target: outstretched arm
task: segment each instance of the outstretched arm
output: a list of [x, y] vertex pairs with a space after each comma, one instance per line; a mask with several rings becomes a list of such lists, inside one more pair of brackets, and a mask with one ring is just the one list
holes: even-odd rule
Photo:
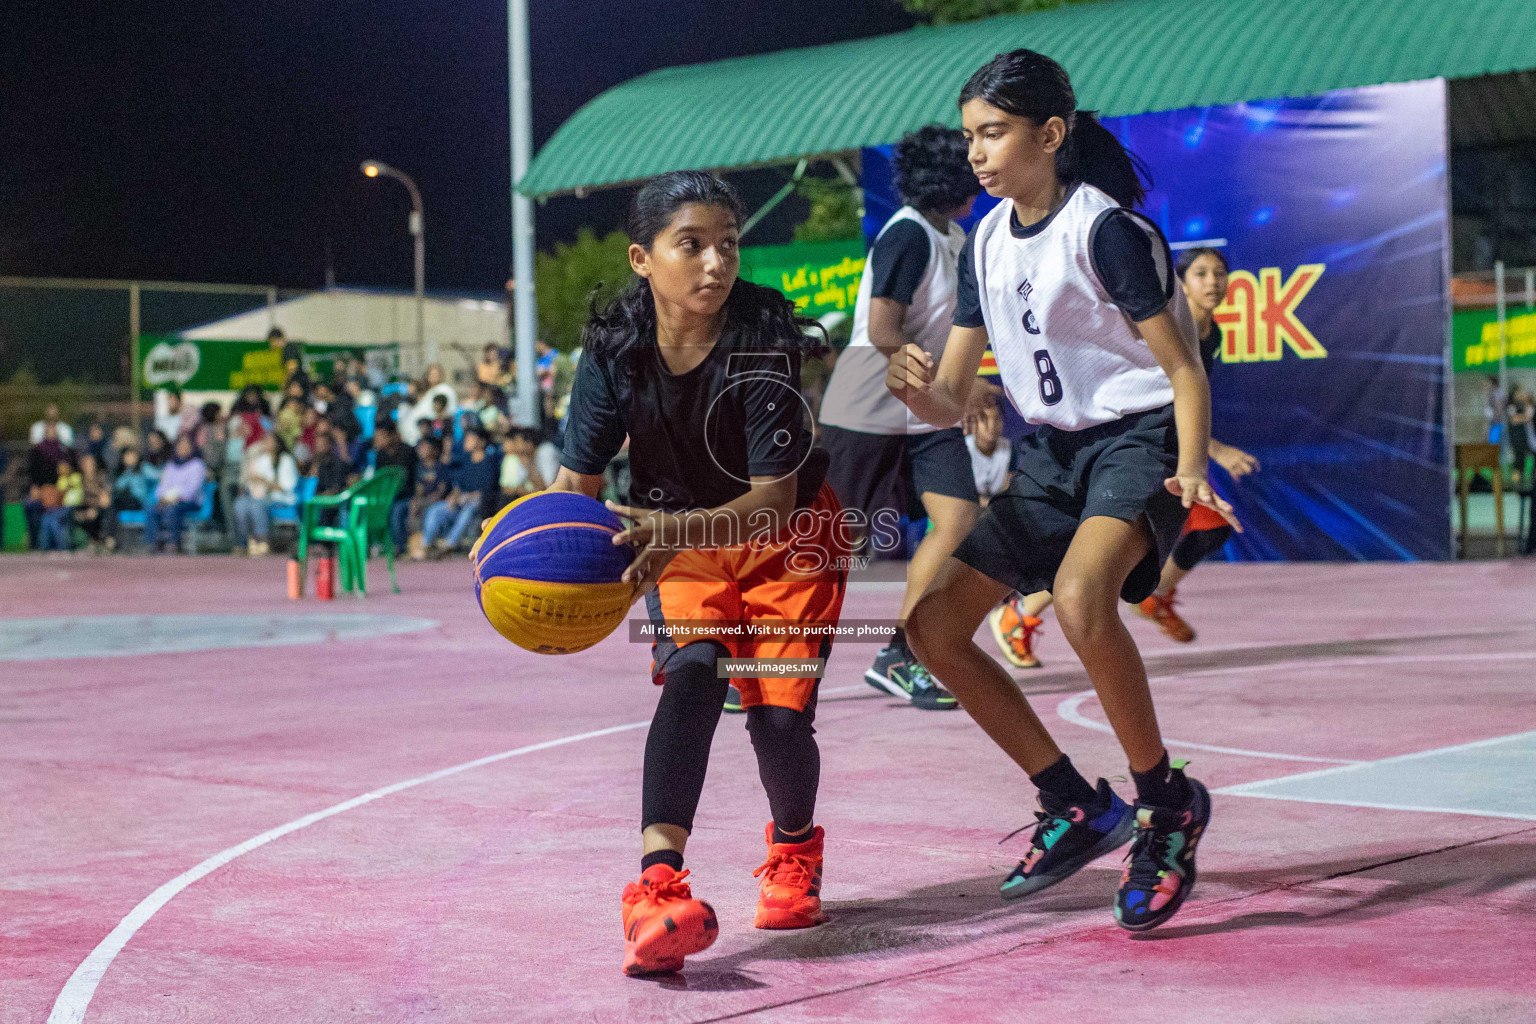
[[1186, 508], [1198, 504], [1213, 508], [1240, 533], [1242, 529], [1229, 504], [1210, 487], [1206, 467], [1210, 456], [1210, 394], [1208, 381], [1197, 354], [1187, 342], [1171, 309], [1165, 308], [1159, 313], [1135, 324], [1172, 384], [1174, 395], [1174, 408], [1179, 447], [1179, 458], [1175, 476], [1164, 482], [1170, 492], [1181, 497]]

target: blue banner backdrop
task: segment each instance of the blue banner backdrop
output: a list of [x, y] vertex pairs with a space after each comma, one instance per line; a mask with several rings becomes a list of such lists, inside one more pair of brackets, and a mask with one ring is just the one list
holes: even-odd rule
[[[1338, 91], [1324, 95], [1106, 119], [1105, 123], [1150, 167], [1155, 183], [1145, 206], [1177, 250], [1203, 244], [1220, 248], [1234, 269], [1227, 305], [1217, 312], [1224, 332], [1223, 352], [1212, 376], [1214, 436], [1257, 455], [1263, 471], [1235, 482], [1212, 463], [1213, 482], [1234, 505], [1247, 530], [1222, 551], [1231, 560], [1411, 560], [1451, 558], [1445, 410], [1448, 228], [1444, 82], [1432, 80]], [[896, 208], [888, 147], [864, 150], [865, 228], [871, 238]], [[983, 194], [973, 218], [994, 204]]]

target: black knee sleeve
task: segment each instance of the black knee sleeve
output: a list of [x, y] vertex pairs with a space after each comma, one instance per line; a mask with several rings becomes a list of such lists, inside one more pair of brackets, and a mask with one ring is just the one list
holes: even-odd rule
[[757, 757], [761, 782], [765, 790], [773, 818], [780, 830], [792, 833], [798, 832], [813, 822], [820, 767], [819, 751], [814, 735], [815, 695], [803, 711], [771, 706], [756, 706], [747, 708], [747, 727]]
[[1224, 526], [1214, 529], [1193, 531], [1179, 538], [1171, 557], [1177, 567], [1187, 572], [1191, 570], [1200, 562], [1224, 545], [1234, 532], [1231, 526]]
[[671, 824], [690, 832], [707, 770], [710, 748], [729, 684], [716, 676], [716, 658], [729, 656], [723, 645], [701, 640], [685, 646], [671, 654], [663, 668], [664, 678], [661, 695], [647, 735], [644, 763], [642, 803], [642, 829], [654, 824]]

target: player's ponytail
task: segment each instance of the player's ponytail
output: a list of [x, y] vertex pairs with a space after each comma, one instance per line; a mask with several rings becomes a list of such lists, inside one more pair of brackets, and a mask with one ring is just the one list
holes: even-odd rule
[[998, 55], [975, 72], [960, 92], [959, 106], [977, 98], [1005, 112], [1043, 124], [1052, 117], [1061, 117], [1067, 128], [1066, 138], [1055, 157], [1057, 177], [1064, 183], [1082, 181], [1099, 188], [1124, 207], [1140, 206], [1151, 178], [1144, 163], [1127, 151], [1118, 138], [1098, 122], [1095, 111], [1077, 110], [1075, 96], [1068, 74], [1057, 61], [1029, 49], [1019, 49]]
[[1076, 110], [1066, 140], [1056, 155], [1057, 176], [1065, 181], [1080, 180], [1101, 189], [1123, 207], [1139, 207], [1145, 199], [1145, 182], [1151, 183], [1144, 164], [1124, 147], [1118, 138], [1098, 121], [1096, 111]]

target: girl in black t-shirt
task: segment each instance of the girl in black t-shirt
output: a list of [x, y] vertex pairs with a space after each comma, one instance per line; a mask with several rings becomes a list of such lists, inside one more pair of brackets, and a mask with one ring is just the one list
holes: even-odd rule
[[[743, 641], [742, 627], [769, 619], [799, 625], [837, 622], [845, 587], [844, 567], [833, 560], [846, 546], [831, 543], [839, 507], [824, 481], [826, 457], [814, 444], [798, 381], [801, 356], [815, 350], [791, 304], [777, 292], [738, 280], [742, 204], [731, 186], [703, 172], [676, 172], [656, 178], [639, 191], [631, 212], [629, 257], [636, 277], [619, 298], [588, 321], [566, 426], [561, 469], [551, 489], [600, 495], [604, 470], [629, 436], [630, 506], [609, 505], [634, 524], [614, 538], [639, 550], [624, 578], [635, 582], [654, 624], [690, 630], [654, 644], [652, 678], [663, 689], [645, 746], [641, 877], [623, 891], [626, 974], [679, 970], [685, 955], [707, 948], [719, 931], [712, 908], [691, 896], [682, 862], [728, 684], [715, 667], [719, 658], [827, 657], [830, 640]], [[737, 679], [771, 812], [755, 926], [798, 929], [819, 923], [823, 831], [813, 823], [820, 760], [812, 729], [818, 680], [810, 669], [796, 675]]]

